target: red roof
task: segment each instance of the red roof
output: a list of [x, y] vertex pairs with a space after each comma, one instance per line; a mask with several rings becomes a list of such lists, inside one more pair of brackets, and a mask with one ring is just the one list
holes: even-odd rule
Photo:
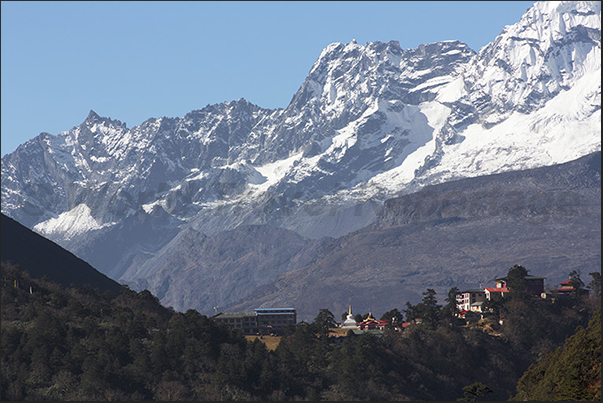
[[495, 287], [491, 288], [485, 288], [486, 291], [491, 292], [500, 292], [502, 293], [509, 292], [509, 289], [504, 287], [499, 288]]
[[365, 321], [359, 323], [357, 327], [368, 327], [372, 326], [379, 327], [385, 326], [389, 324], [389, 320], [378, 320], [373, 319], [369, 320], [363, 320]]

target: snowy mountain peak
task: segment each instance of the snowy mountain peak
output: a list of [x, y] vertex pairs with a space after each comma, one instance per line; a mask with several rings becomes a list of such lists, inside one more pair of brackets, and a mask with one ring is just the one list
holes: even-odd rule
[[100, 124], [100, 125], [120, 127], [126, 128], [126, 124], [118, 120], [114, 120], [110, 118], [102, 117], [92, 110], [90, 110], [89, 114], [82, 124], [82, 125], [90, 127]]
[[507, 28], [501, 39], [508, 41], [520, 41], [536, 43], [540, 49], [548, 49], [552, 46], [563, 46], [564, 42], [589, 43], [600, 46], [600, 35], [601, 23], [600, 16], [601, 2], [595, 1], [586, 2], [582, 1], [552, 1], [535, 3], [533, 7], [527, 10], [518, 23]]
[[600, 69], [601, 49], [600, 39], [601, 33], [600, 2], [538, 2], [526, 12], [518, 23], [506, 27], [494, 41], [483, 48], [469, 66], [465, 77], [467, 84], [473, 88], [473, 100], [482, 99], [479, 111], [482, 122], [487, 125], [498, 124], [504, 120], [514, 111], [528, 113], [542, 106], [561, 91], [569, 89], [574, 83], [589, 71]]
[[[597, 18], [601, 11], [601, 1], [543, 1], [535, 3], [530, 9], [528, 9], [517, 25], [525, 28], [529, 25], [533, 25], [532, 29], [536, 31], [546, 32], [548, 31], [557, 36], [557, 38], [573, 28], [579, 25], [595, 27], [600, 25], [600, 18]], [[541, 33], [540, 38], [544, 37]]]
[[460, 73], [462, 65], [470, 60], [476, 54], [467, 45], [457, 41], [449, 41], [423, 45], [416, 49], [402, 50], [398, 41], [384, 42], [371, 42], [363, 46], [353, 42], [347, 44], [335, 43], [327, 46], [313, 66], [307, 78], [293, 99], [290, 106], [295, 112], [305, 108], [312, 119], [317, 120], [326, 115], [333, 122], [347, 122], [358, 118], [374, 105], [377, 99], [394, 101], [399, 100], [411, 104], [418, 104], [436, 96], [432, 89], [445, 83]]

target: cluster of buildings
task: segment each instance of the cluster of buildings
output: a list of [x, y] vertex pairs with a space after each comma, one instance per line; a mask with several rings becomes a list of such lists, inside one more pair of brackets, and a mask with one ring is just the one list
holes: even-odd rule
[[[240, 329], [244, 335], [252, 335], [281, 334], [288, 325], [295, 325], [297, 321], [297, 314], [295, 308], [258, 308], [251, 312], [219, 313], [212, 317], [216, 322], [223, 323], [234, 329]], [[458, 293], [456, 299], [459, 317], [469, 320], [471, 316], [479, 315], [485, 311], [484, 306], [485, 302], [492, 299], [497, 295], [503, 297], [511, 291], [507, 286], [507, 278], [499, 278], [494, 280], [496, 286], [479, 289], [472, 289], [464, 291]], [[355, 333], [370, 332], [380, 334], [390, 322], [386, 320], [378, 320], [370, 313], [361, 322], [357, 322], [352, 314], [352, 308], [350, 305], [347, 317], [343, 322], [337, 325], [342, 329], [351, 330]], [[550, 294], [544, 291], [544, 277], [528, 276], [523, 277], [526, 281], [528, 292], [536, 297], [545, 298], [550, 298]], [[565, 295], [575, 293], [589, 293], [586, 289], [579, 287], [575, 289], [575, 282], [571, 279], [562, 282], [556, 291], [556, 295]], [[395, 330], [402, 330], [411, 323], [392, 323]]]
[[[216, 314], [213, 318], [216, 322], [225, 324], [233, 329], [240, 329], [244, 335], [254, 335], [281, 334], [288, 325], [295, 325], [297, 322], [297, 314], [295, 308], [257, 308], [252, 312], [229, 312]], [[363, 320], [358, 324], [354, 318], [350, 306], [349, 313], [345, 322], [339, 325], [341, 328], [353, 330], [357, 333], [368, 331], [375, 333], [382, 331], [389, 322], [388, 320], [379, 320], [374, 318], [371, 313]]]
[[[510, 290], [507, 286], [507, 282], [506, 278], [499, 278], [494, 280], [496, 286], [479, 289], [471, 289], [458, 293], [456, 299], [460, 317], [465, 317], [467, 313], [471, 312], [480, 314], [484, 312], [483, 305], [486, 301], [492, 300], [497, 295], [504, 297]], [[524, 276], [527, 284], [527, 291], [535, 297], [546, 298], [550, 298], [550, 293], [545, 292], [544, 283], [544, 277], [530, 276]], [[575, 289], [575, 282], [571, 279], [560, 283], [559, 287], [556, 291], [557, 296], [568, 295], [577, 292], [581, 294], [588, 293], [588, 290], [580, 287]]]
[[378, 333], [384, 330], [386, 326], [390, 323], [389, 320], [379, 320], [373, 317], [372, 313], [368, 313], [367, 317], [358, 323], [352, 314], [352, 308], [353, 307], [349, 306], [348, 314], [346, 318], [343, 323], [339, 324], [339, 328], [351, 330], [356, 333], [359, 333], [367, 331], [369, 332]]

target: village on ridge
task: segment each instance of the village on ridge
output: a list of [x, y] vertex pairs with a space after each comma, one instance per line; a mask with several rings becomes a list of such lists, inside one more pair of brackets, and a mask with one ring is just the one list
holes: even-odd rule
[[[228, 312], [218, 313], [212, 317], [216, 322], [225, 324], [234, 329], [238, 329], [245, 335], [281, 335], [287, 326], [298, 324], [296, 308], [257, 308], [252, 312]], [[484, 306], [486, 302], [499, 297], [504, 298], [510, 291], [505, 277], [494, 279], [495, 285], [481, 289], [471, 289], [458, 292], [456, 297], [457, 317], [469, 323], [483, 319], [488, 310]], [[349, 306], [347, 317], [343, 322], [336, 322], [337, 328], [343, 330], [335, 333], [334, 338], [347, 335], [346, 330], [358, 334], [369, 332], [380, 336], [389, 324], [394, 331], [402, 331], [412, 325], [421, 323], [421, 319], [398, 323], [385, 319], [376, 319], [370, 312], [362, 321], [358, 322], [352, 313], [352, 307]], [[554, 302], [553, 294], [545, 291], [544, 282], [544, 277], [525, 275], [524, 279], [529, 293], [536, 298], [549, 299]], [[570, 279], [560, 283], [555, 292], [555, 297], [561, 297], [577, 293], [581, 295], [588, 294], [588, 290], [580, 286], [576, 289], [574, 280]], [[505, 320], [501, 319], [498, 323], [503, 324]]]

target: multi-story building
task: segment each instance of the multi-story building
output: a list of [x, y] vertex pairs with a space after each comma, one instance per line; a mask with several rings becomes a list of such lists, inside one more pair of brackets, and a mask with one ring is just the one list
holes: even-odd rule
[[485, 291], [478, 289], [471, 289], [473, 290], [468, 290], [458, 293], [456, 297], [457, 304], [457, 308], [462, 312], [467, 311], [476, 311], [481, 312], [481, 305], [486, 299]]
[[496, 282], [496, 287], [487, 287], [484, 289], [485, 293], [485, 298], [488, 300], [492, 300], [492, 299], [494, 295], [498, 295], [502, 297], [507, 293], [511, 291], [506, 287], [506, 281], [502, 279], [498, 279], [494, 281]]
[[257, 318], [255, 312], [237, 312], [233, 313], [219, 313], [212, 318], [219, 323], [223, 323], [227, 325], [233, 329], [240, 329], [243, 334], [256, 334], [260, 332], [259, 327], [257, 323]]
[[251, 312], [219, 313], [212, 318], [217, 322], [223, 323], [234, 329], [240, 329], [243, 334], [251, 335], [252, 334], [260, 334], [281, 333], [287, 326], [296, 324], [296, 310], [293, 308], [258, 308]]
[[289, 325], [296, 325], [296, 310], [292, 308], [256, 308], [255, 310], [258, 326], [262, 329], [269, 330], [280, 333]]
[[[492, 299], [494, 295], [498, 295], [503, 296], [511, 291], [507, 286], [507, 279], [504, 277], [495, 279], [495, 287], [487, 287], [483, 289], [475, 289], [459, 292], [456, 297], [457, 307], [460, 312], [482, 312], [482, 306], [485, 301]], [[544, 293], [544, 277], [528, 276], [530, 275], [524, 277], [526, 281], [528, 292], [536, 296], [542, 296]]]
[[[546, 295], [544, 288], [544, 277], [540, 277], [528, 275], [524, 277], [527, 287], [527, 292], [535, 296], [544, 298]], [[494, 280], [497, 286], [493, 287], [488, 287], [484, 288], [483, 293], [484, 291], [485, 300], [492, 300], [494, 295], [499, 295], [503, 297], [512, 290], [507, 287], [507, 277], [502, 277]], [[457, 298], [458, 301], [458, 295]]]

